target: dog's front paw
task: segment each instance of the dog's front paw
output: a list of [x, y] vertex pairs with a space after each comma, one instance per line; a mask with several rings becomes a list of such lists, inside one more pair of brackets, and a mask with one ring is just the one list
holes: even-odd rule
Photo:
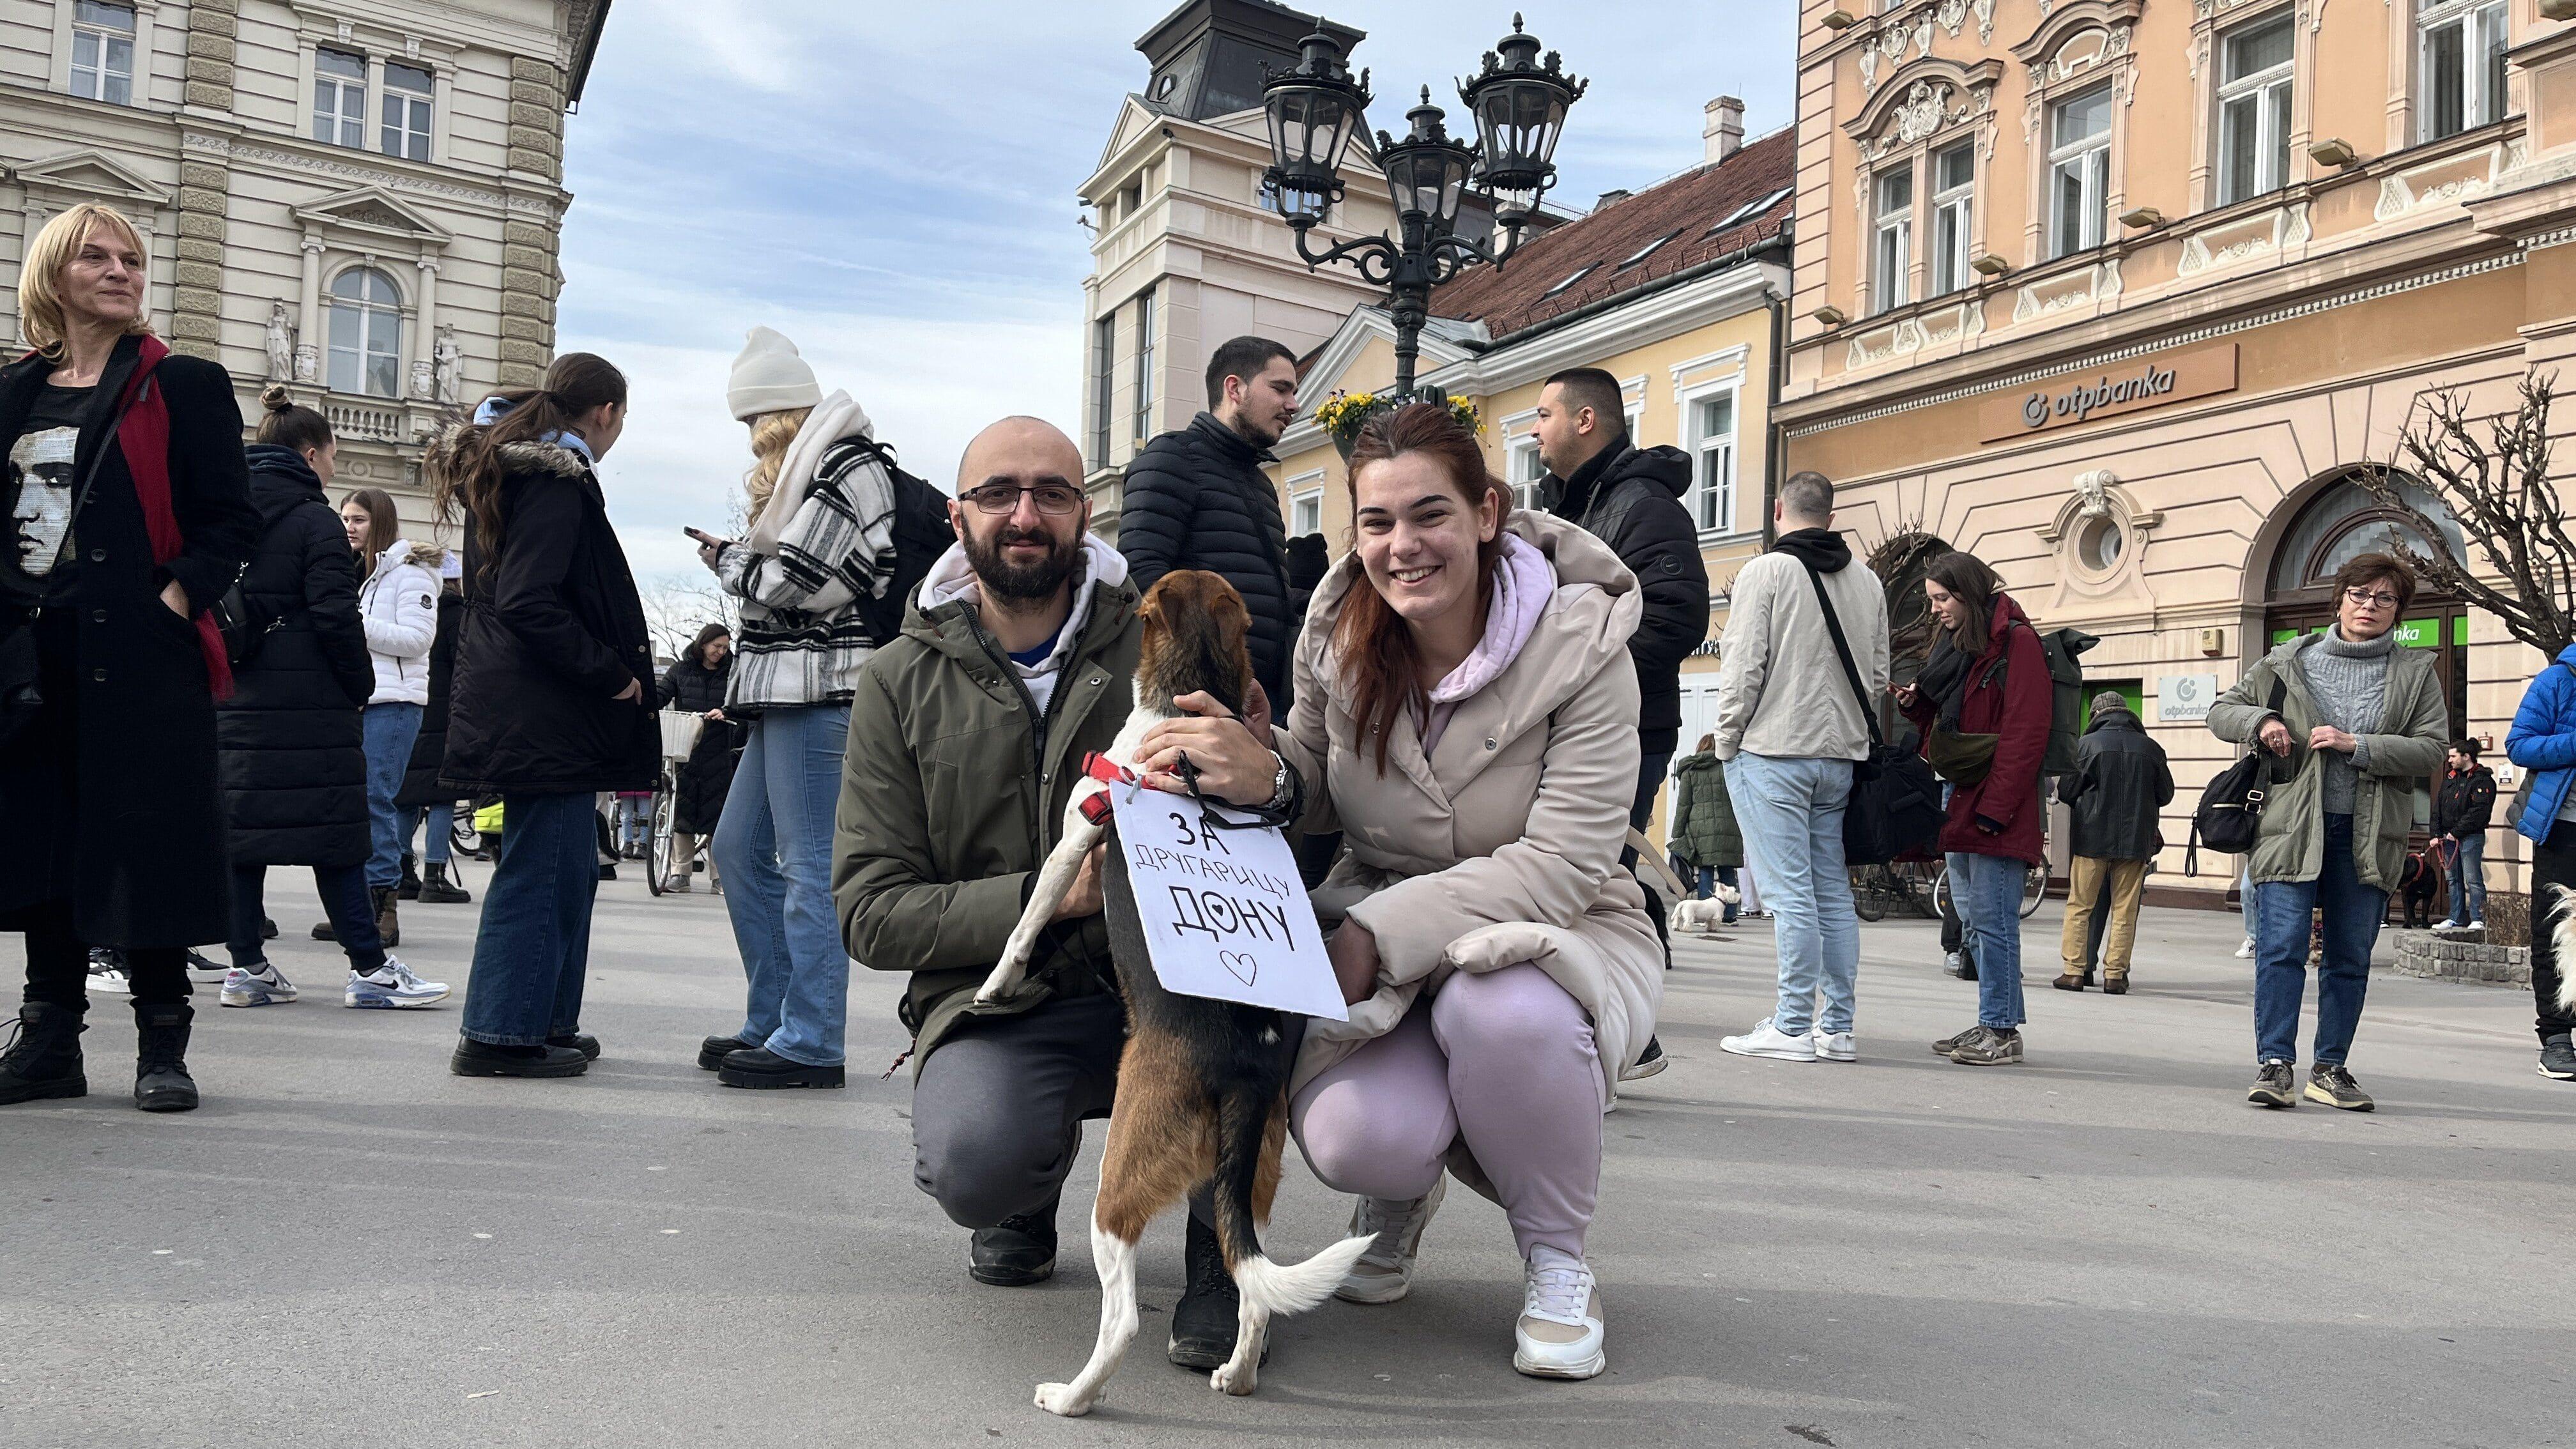
[[1258, 1369], [1257, 1361], [1241, 1365], [1240, 1371], [1232, 1360], [1210, 1373], [1211, 1388], [1233, 1396], [1248, 1396], [1255, 1392], [1257, 1385]]
[[1036, 1406], [1052, 1414], [1064, 1417], [1079, 1417], [1085, 1415], [1098, 1399], [1081, 1399], [1070, 1384], [1048, 1383], [1037, 1386], [1034, 1398]]

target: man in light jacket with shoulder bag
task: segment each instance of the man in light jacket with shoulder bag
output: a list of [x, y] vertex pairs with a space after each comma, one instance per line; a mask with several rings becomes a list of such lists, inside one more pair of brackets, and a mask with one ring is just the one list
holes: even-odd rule
[[1819, 473], [1801, 472], [1782, 484], [1775, 510], [1780, 534], [1772, 548], [1737, 573], [1723, 646], [1713, 751], [1723, 764], [1749, 862], [1775, 918], [1780, 988], [1775, 1013], [1745, 1034], [1720, 1041], [1730, 1053], [1795, 1061], [1852, 1061], [1858, 935], [1843, 846], [1844, 817], [1857, 763], [1870, 751], [1869, 711], [1889, 684], [1889, 636], [1884, 588], [1832, 529], [1833, 484]]

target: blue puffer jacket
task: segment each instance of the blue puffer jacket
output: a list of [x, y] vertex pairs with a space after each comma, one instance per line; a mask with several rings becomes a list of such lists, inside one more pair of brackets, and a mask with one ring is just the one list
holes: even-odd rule
[[2512, 823], [2519, 833], [2535, 841], [2545, 841], [2576, 780], [2576, 646], [2571, 646], [2531, 681], [2518, 708], [2506, 742], [2507, 756], [2515, 766], [2534, 772], [2529, 803], [2523, 814]]

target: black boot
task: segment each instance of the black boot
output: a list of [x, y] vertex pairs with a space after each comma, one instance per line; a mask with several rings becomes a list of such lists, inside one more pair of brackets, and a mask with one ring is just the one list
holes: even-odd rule
[[[1173, 1309], [1167, 1356], [1174, 1365], [1209, 1372], [1225, 1364], [1233, 1354], [1239, 1331], [1239, 1292], [1226, 1266], [1216, 1232], [1193, 1214], [1188, 1220], [1185, 1241], [1187, 1286]], [[1267, 1362], [1269, 1345], [1265, 1342], [1262, 1361]]]
[[1017, 1287], [1031, 1286], [1053, 1276], [1058, 1242], [1052, 1206], [1045, 1211], [1008, 1217], [994, 1227], [974, 1231], [970, 1248], [970, 1276], [978, 1282], [994, 1286]]
[[446, 863], [432, 862], [426, 865], [425, 872], [418, 889], [417, 898], [421, 903], [454, 904], [470, 903], [473, 898], [467, 891], [449, 880]]
[[411, 854], [405, 854], [400, 857], [400, 876], [395, 890], [398, 900], [417, 900], [421, 894], [422, 880], [415, 868], [416, 860]]
[[704, 1071], [719, 1071], [723, 1066], [725, 1057], [735, 1052], [751, 1050], [763, 1046], [763, 1041], [729, 1036], [711, 1037], [702, 1040], [696, 1064]]
[[85, 1008], [45, 1003], [26, 1003], [18, 1012], [14, 1043], [0, 1057], [0, 1104], [86, 1096], [86, 1084], [78, 1038], [84, 1027]]
[[558, 1078], [579, 1076], [586, 1072], [591, 1060], [579, 1048], [568, 1045], [494, 1045], [462, 1037], [451, 1057], [452, 1074], [473, 1077]]
[[370, 896], [381, 945], [389, 951], [399, 945], [399, 926], [396, 902], [396, 889], [392, 887], [370, 887]]
[[199, 1090], [187, 1070], [185, 1056], [191, 1033], [193, 1010], [186, 1002], [153, 1006], [138, 1002], [133, 1006], [140, 1040], [134, 1098], [138, 1109], [153, 1112], [193, 1111], [200, 1103]]
[[718, 1067], [718, 1080], [723, 1086], [754, 1089], [817, 1088], [844, 1088], [846, 1081], [845, 1067], [841, 1065], [813, 1066], [796, 1062], [770, 1052], [765, 1047], [756, 1046], [728, 1054]]

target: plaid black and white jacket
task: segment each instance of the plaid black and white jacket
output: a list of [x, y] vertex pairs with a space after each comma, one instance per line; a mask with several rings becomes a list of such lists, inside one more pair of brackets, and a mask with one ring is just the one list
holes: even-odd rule
[[775, 556], [732, 542], [723, 547], [714, 566], [723, 589], [743, 601], [726, 707], [728, 711], [847, 702], [875, 645], [856, 604], [881, 592], [895, 569], [893, 485], [875, 452], [847, 441], [824, 452], [814, 482], [781, 532]]

